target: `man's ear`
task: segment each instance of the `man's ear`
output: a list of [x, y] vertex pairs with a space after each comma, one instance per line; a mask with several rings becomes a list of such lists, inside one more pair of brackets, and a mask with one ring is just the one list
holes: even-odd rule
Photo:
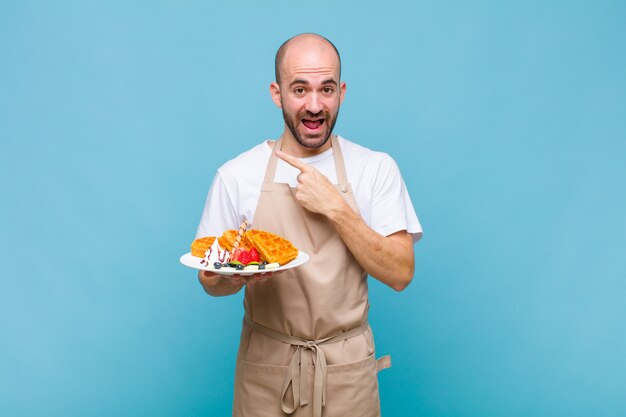
[[270, 92], [272, 99], [277, 107], [282, 108], [280, 87], [277, 82], [272, 82], [270, 85]]
[[345, 82], [341, 82], [340, 85], [340, 104], [342, 103], [345, 97], [346, 89], [346, 84]]

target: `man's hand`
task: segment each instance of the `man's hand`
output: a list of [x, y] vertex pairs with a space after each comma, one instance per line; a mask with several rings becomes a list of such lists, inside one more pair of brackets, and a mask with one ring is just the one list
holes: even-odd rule
[[201, 270], [197, 272], [199, 280], [204, 289], [209, 295], [216, 296], [222, 296], [235, 294], [242, 288], [243, 284], [234, 281], [228, 277], [207, 271]]
[[266, 272], [261, 272], [250, 275], [242, 275], [236, 274], [229, 276], [220, 275], [208, 271], [200, 270], [198, 276], [200, 282], [206, 292], [213, 296], [222, 296], [235, 294], [245, 285], [252, 285], [252, 284], [265, 282], [269, 278], [280, 274], [285, 271], [283, 270], [276, 272], [270, 270]]
[[[230, 277], [233, 283], [244, 285], [249, 285], [257, 283], [264, 282], [275, 273], [271, 271], [267, 272], [257, 273], [250, 275], [243, 275], [235, 274]], [[280, 271], [275, 274], [278, 274], [283, 271]]]
[[338, 210], [345, 208], [346, 203], [325, 175], [321, 173], [315, 168], [303, 162], [296, 158], [281, 151], [276, 151], [276, 156], [301, 171], [297, 178], [298, 184], [296, 188], [295, 198], [301, 206], [312, 212], [320, 214], [327, 215]]

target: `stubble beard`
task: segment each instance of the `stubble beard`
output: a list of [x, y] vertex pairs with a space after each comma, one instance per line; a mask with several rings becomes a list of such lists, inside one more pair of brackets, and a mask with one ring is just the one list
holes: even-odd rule
[[297, 130], [296, 125], [298, 123], [304, 118], [309, 117], [315, 117], [319, 115], [319, 113], [315, 115], [309, 112], [305, 112], [299, 113], [297, 119], [293, 118], [290, 114], [286, 113], [284, 105], [282, 107], [283, 118], [293, 136], [300, 145], [306, 148], [313, 149], [322, 147], [328, 140], [333, 131], [338, 116], [339, 108], [332, 118], [331, 118], [329, 113], [324, 110], [321, 115], [324, 117], [324, 125], [328, 125], [328, 129], [325, 135], [314, 141], [306, 140], [301, 133]]

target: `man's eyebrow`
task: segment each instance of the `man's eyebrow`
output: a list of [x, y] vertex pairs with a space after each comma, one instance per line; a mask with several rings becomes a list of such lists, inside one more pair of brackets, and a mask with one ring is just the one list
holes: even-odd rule
[[[291, 82], [289, 86], [292, 87], [292, 86], [298, 84], [307, 85], [311, 84], [306, 80], [302, 79], [295, 79], [295, 80]], [[331, 84], [337, 86], [337, 82], [332, 78], [331, 78], [324, 80], [321, 85], [326, 85]]]
[[290, 87], [296, 84], [300, 84], [307, 85], [310, 83], [306, 80], [300, 79], [296, 79], [290, 83]]

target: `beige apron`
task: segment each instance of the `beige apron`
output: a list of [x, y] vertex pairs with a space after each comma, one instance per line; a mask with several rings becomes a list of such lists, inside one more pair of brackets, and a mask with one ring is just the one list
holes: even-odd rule
[[[306, 264], [257, 284], [246, 286], [244, 305], [246, 314], [242, 330], [235, 380], [233, 417], [273, 417], [282, 416], [303, 417], [380, 416], [377, 371], [390, 366], [389, 356], [375, 361], [373, 336], [367, 321], [368, 301], [366, 273], [356, 261], [331, 224], [324, 216], [310, 212], [299, 205], [294, 198], [295, 189], [286, 184], [273, 182], [278, 158], [272, 152], [251, 227], [276, 233], [292, 241], [296, 247], [310, 255], [310, 259]], [[354, 210], [358, 211], [347, 177], [343, 158], [337, 139], [333, 136], [331, 140], [338, 182], [335, 186], [345, 200]], [[280, 149], [281, 140], [274, 145]]]

